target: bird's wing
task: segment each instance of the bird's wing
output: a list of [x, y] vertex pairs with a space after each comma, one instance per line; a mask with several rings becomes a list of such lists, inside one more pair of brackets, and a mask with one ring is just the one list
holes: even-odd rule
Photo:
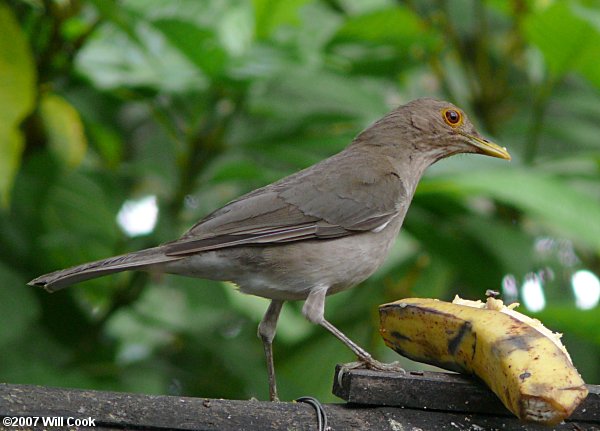
[[406, 209], [409, 203], [406, 190], [400, 176], [385, 158], [377, 163], [367, 155], [352, 155], [344, 157], [343, 152], [312, 167], [241, 197], [209, 215], [194, 226], [179, 240], [165, 244], [166, 255], [183, 255], [197, 252], [244, 245], [265, 245], [312, 239], [336, 238], [383, 227], [393, 216]]

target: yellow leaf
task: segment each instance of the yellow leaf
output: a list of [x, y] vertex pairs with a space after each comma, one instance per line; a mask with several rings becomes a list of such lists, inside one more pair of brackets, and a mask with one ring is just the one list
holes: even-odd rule
[[28, 42], [11, 11], [6, 5], [0, 3], [0, 58], [0, 204], [5, 207], [8, 205], [10, 192], [14, 179], [19, 167], [24, 144], [24, 140], [19, 127], [24, 118], [32, 111], [34, 105], [35, 87], [35, 72], [33, 59]]
[[57, 158], [70, 167], [75, 167], [81, 163], [85, 154], [87, 147], [87, 142], [82, 122], [79, 113], [71, 104], [61, 97], [55, 94], [46, 94], [41, 98], [39, 111], [42, 120], [48, 141], [49, 148]]

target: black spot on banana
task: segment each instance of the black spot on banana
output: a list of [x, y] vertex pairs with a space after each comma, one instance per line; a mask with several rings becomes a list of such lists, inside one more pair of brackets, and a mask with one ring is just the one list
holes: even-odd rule
[[486, 303], [455, 299], [455, 304], [431, 299], [411, 298], [380, 306], [381, 333], [386, 344], [403, 356], [447, 369], [477, 376], [489, 386], [509, 410], [521, 419], [548, 424], [556, 424], [569, 416], [587, 395], [587, 389], [560, 340], [560, 335], [552, 333], [539, 322], [503, 305], [500, 300], [489, 298]]

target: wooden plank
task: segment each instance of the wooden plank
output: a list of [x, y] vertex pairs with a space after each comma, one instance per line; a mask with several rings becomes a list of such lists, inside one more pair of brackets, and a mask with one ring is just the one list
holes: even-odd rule
[[[0, 417], [53, 417], [92, 418], [95, 423], [95, 429], [104, 431], [129, 429], [160, 430], [221, 430], [225, 431], [318, 430], [315, 410], [307, 404], [288, 402], [275, 403], [251, 400], [246, 401], [148, 395], [56, 388], [22, 385], [0, 384]], [[504, 429], [530, 431], [547, 431], [547, 427], [530, 424], [523, 424], [514, 418], [453, 412], [427, 411], [416, 409], [348, 404], [325, 404], [324, 408], [327, 414], [331, 431], [360, 430], [385, 431], [392, 430], [475, 430], [479, 431]], [[571, 422], [553, 427], [556, 431], [591, 430], [590, 423]], [[32, 427], [19, 428], [6, 426], [0, 428], [12, 431], [19, 429], [37, 429]], [[64, 426], [59, 428], [45, 427], [45, 429], [76, 429]]]
[[462, 375], [454, 373], [430, 372], [408, 372], [404, 374], [361, 369], [346, 370], [342, 372], [339, 364], [336, 368], [333, 393], [346, 401], [359, 404], [394, 406], [410, 408], [449, 411], [488, 413], [506, 415], [511, 415], [496, 396], [487, 388]]
[[[467, 376], [455, 373], [435, 372], [421, 372], [393, 373], [362, 369], [344, 370], [338, 365], [335, 373], [333, 393], [346, 401], [357, 404], [393, 406], [415, 409], [424, 409], [457, 412], [490, 414], [504, 416], [512, 416], [492, 391], [482, 383]], [[569, 419], [600, 423], [600, 385], [588, 385], [589, 395]]]

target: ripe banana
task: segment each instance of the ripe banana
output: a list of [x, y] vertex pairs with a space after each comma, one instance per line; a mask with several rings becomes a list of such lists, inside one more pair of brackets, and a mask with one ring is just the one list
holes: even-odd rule
[[409, 298], [380, 306], [381, 333], [386, 344], [402, 355], [414, 360], [427, 363], [458, 372], [476, 375], [487, 384], [509, 410], [522, 420], [533, 421], [553, 425], [568, 417], [585, 398], [588, 391], [560, 340], [560, 335], [552, 333], [539, 322], [513, 310], [514, 306], [505, 307], [500, 300], [489, 298], [487, 303], [463, 300], [457, 297], [453, 303], [431, 299]]

